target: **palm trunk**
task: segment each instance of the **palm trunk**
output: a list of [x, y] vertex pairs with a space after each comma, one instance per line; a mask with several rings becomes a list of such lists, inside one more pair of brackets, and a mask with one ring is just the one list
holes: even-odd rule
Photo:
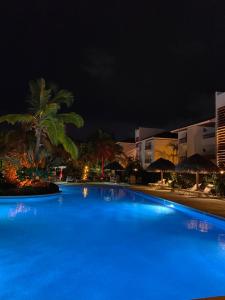
[[160, 171], [161, 175], [161, 184], [163, 184], [163, 171], [162, 170]]
[[39, 158], [39, 152], [41, 140], [41, 133], [40, 129], [37, 129], [35, 133], [36, 139], [35, 151], [34, 155], [35, 163], [37, 163]]
[[199, 190], [199, 173], [197, 170], [196, 175], [196, 189]]
[[102, 155], [102, 168], [101, 172], [102, 174], [102, 178], [104, 178], [104, 174], [105, 176], [104, 171], [104, 157]]

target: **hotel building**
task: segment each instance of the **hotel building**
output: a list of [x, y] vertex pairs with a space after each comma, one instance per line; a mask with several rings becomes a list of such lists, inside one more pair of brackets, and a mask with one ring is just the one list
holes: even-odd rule
[[199, 154], [211, 160], [221, 168], [225, 169], [225, 92], [216, 92], [215, 97], [215, 118], [213, 118], [176, 129], [166, 133], [165, 130], [156, 128], [145, 128], [141, 127], [135, 130], [136, 159], [140, 160], [142, 167], [146, 170], [150, 163], [161, 157], [170, 160], [175, 163], [180, 162], [189, 157], [195, 154]]
[[136, 157], [136, 159], [140, 161], [143, 168], [146, 169], [149, 165], [160, 157], [171, 161], [176, 164], [177, 162], [177, 133], [166, 132], [162, 129], [154, 128], [146, 128], [140, 127], [135, 130]]

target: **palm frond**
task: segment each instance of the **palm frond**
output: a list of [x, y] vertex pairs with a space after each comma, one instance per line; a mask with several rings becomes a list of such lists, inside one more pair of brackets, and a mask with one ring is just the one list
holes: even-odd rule
[[47, 104], [45, 108], [39, 112], [37, 112], [43, 116], [41, 117], [52, 116], [56, 115], [59, 109], [60, 109], [60, 105], [56, 103], [51, 103]]
[[29, 87], [30, 93], [27, 101], [29, 105], [29, 111], [34, 112], [36, 112], [40, 107], [40, 91], [39, 86], [37, 82], [37, 80], [33, 80], [29, 81]]
[[51, 93], [52, 93], [51, 89], [47, 89], [46, 87], [46, 83], [44, 79], [42, 78], [38, 80], [38, 82], [40, 90], [40, 109], [45, 109], [46, 106], [51, 97]]
[[74, 143], [71, 138], [69, 138], [66, 134], [59, 136], [60, 142], [60, 143], [63, 147], [65, 150], [65, 151], [69, 153], [72, 159], [76, 160], [78, 156], [78, 149], [76, 145]]
[[60, 134], [59, 130], [62, 129], [59, 127], [58, 120], [54, 118], [48, 117], [41, 121], [40, 125], [41, 125], [43, 131], [48, 137], [50, 141], [53, 145], [58, 145], [59, 140], [58, 139], [58, 135]]
[[30, 114], [10, 114], [6, 115], [0, 116], [0, 123], [6, 122], [13, 125], [17, 123], [31, 123], [34, 119], [32, 115]]
[[84, 123], [84, 121], [82, 117], [78, 114], [74, 113], [76, 112], [71, 112], [69, 113], [58, 114], [57, 118], [63, 122], [63, 123], [67, 124], [69, 124], [67, 123], [72, 124], [78, 128], [83, 127]]
[[37, 111], [45, 108], [51, 97], [52, 90], [46, 88], [46, 83], [44, 79], [42, 77], [41, 79], [33, 80], [29, 82], [30, 95], [28, 99], [29, 107], [30, 105], [29, 110], [32, 112], [37, 112]]
[[60, 89], [52, 99], [51, 102], [54, 102], [60, 104], [66, 104], [68, 108], [70, 106], [71, 106], [74, 100], [74, 96], [73, 95], [70, 91], [63, 89], [61, 89], [61, 91]]

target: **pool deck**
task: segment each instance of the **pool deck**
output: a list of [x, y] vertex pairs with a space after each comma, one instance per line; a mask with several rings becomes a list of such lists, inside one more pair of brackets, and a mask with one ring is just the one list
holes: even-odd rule
[[225, 218], [225, 198], [221, 198], [221, 199], [216, 198], [204, 197], [205, 198], [184, 195], [178, 194], [172, 191], [168, 190], [154, 190], [147, 186], [137, 185], [132, 185], [129, 189], [142, 192], [146, 194], [151, 195], [173, 201], [202, 211], [205, 212], [221, 217]]

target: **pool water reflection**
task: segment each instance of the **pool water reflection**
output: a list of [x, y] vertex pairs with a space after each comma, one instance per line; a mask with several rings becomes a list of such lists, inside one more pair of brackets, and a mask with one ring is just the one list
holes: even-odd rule
[[153, 198], [118, 187], [63, 186], [61, 195], [48, 197], [45, 202], [33, 201], [29, 202], [22, 199], [17, 203], [0, 203], [0, 299], [31, 300], [44, 299], [81, 300], [122, 300], [177, 299], [182, 300], [195, 298], [225, 295], [225, 229], [217, 221], [204, 215], [178, 210], [175, 204], [157, 201]]

